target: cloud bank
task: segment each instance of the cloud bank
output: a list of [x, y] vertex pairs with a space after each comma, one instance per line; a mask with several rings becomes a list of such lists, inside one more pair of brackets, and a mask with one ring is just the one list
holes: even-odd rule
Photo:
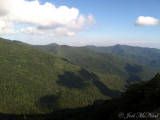
[[159, 25], [159, 20], [153, 17], [146, 16], [148, 17], [143, 16], [139, 16], [136, 21], [135, 24], [141, 26], [154, 26]]
[[[91, 24], [95, 24], [95, 21], [92, 15], [88, 15], [86, 18], [84, 15], [80, 14], [79, 10], [76, 8], [69, 8], [66, 6], [61, 6], [57, 8], [54, 4], [46, 2], [45, 4], [41, 5], [38, 0], [29, 1], [23, 0], [0, 0], [0, 34], [22, 33], [31, 34], [47, 34], [51, 33], [54, 36], [62, 35], [67, 36], [71, 36], [75, 35], [77, 31], [83, 30], [86, 26], [90, 26]], [[17, 32], [14, 27], [15, 23], [20, 23], [22, 26], [29, 25], [29, 28], [23, 27], [19, 30]]]

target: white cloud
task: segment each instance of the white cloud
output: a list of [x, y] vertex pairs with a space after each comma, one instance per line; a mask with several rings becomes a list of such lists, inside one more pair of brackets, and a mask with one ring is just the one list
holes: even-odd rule
[[141, 26], [154, 26], [159, 25], [159, 20], [153, 17], [146, 16], [148, 17], [143, 16], [139, 16], [136, 21], [135, 24]]
[[88, 19], [86, 18], [82, 15], [81, 15], [76, 19], [78, 20], [73, 21], [69, 24], [67, 26], [73, 29], [77, 30], [81, 30], [83, 27], [84, 26], [88, 26], [92, 24], [95, 24], [96, 22], [91, 14], [90, 16], [89, 14]]
[[56, 27], [55, 32], [54, 34], [50, 34], [50, 36], [74, 36], [76, 33], [66, 28], [57, 28]]
[[[86, 17], [78, 12], [80, 11], [76, 8], [69, 8], [66, 6], [61, 6], [57, 8], [54, 4], [46, 2], [45, 4], [41, 5], [38, 0], [29, 1], [23, 0], [0, 0], [0, 22], [4, 22], [4, 21], [8, 24], [13, 24], [10, 27], [6, 25], [4, 26], [13, 30], [14, 30], [13, 22], [14, 23], [15, 22], [23, 24], [27, 24], [31, 26], [28, 28], [23, 28], [19, 31], [21, 32], [29, 34], [40, 34], [47, 33], [43, 31], [48, 29], [58, 31], [58, 32], [54, 34], [61, 33], [63, 34], [62, 30], [55, 30], [58, 29], [61, 27], [65, 27], [67, 31], [70, 31], [71, 28], [73, 32], [74, 31], [82, 30], [85, 26], [88, 26], [95, 23], [95, 21], [92, 15], [90, 15], [87, 17]], [[0, 23], [0, 34], [8, 33], [6, 32], [8, 31], [3, 31], [4, 25], [1, 25]], [[69, 32], [65, 34], [70, 36], [74, 34], [71, 32]], [[33, 28], [32, 25], [37, 26], [39, 26], [37, 28]]]
[[13, 23], [11, 22], [0, 20], [0, 34], [12, 34], [19, 33], [16, 31], [14, 31], [13, 27]]
[[82, 40], [81, 39], [80, 44], [85, 44], [86, 42]]
[[46, 33], [46, 31], [37, 29], [38, 28], [29, 27], [24, 29], [23, 27], [20, 32], [22, 33], [31, 34], [42, 34]]

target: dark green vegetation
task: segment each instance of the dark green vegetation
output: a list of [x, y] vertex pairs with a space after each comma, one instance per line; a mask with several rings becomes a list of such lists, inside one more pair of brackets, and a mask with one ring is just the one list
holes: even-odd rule
[[152, 67], [160, 69], [160, 51], [159, 49], [149, 48], [145, 48], [137, 47], [122, 45], [114, 45], [116, 46], [106, 47], [102, 47], [90, 46], [86, 46], [86, 47], [98, 52], [103, 53], [109, 53], [119, 56], [126, 58], [132, 59], [140, 63], [141, 64]]
[[[24, 119], [33, 120], [109, 120], [128, 119], [132, 119], [129, 117], [127, 118], [127, 113], [129, 113], [132, 115], [136, 114], [137, 118], [133, 116], [132, 120], [133, 119], [156, 120], [158, 113], [160, 118], [160, 110], [159, 112], [160, 106], [160, 76], [159, 72], [154, 78], [147, 82], [141, 82], [134, 84], [131, 85], [129, 89], [128, 89], [124, 92], [120, 98], [116, 99], [108, 100], [103, 103], [99, 104], [95, 104], [91, 106], [81, 108], [73, 109], [68, 109], [54, 112], [49, 114], [41, 115], [12, 115], [2, 114], [0, 115], [1, 119], [6, 120], [26, 120]], [[148, 112], [155, 115], [156, 116], [151, 116], [146, 112]], [[143, 116], [140, 116], [139, 112], [143, 114]], [[122, 113], [124, 113], [124, 117], [123, 115]], [[117, 116], [119, 115], [120, 117]]]
[[[124, 50], [124, 56], [108, 52], [103, 52], [92, 46], [80, 47], [72, 47], [64, 45], [51, 44], [43, 46], [33, 46], [17, 41], [11, 41], [0, 38], [0, 114], [1, 112], [0, 118], [5, 118], [6, 114], [8, 119], [9, 114], [24, 114], [19, 116], [15, 115], [10, 116], [16, 119], [32, 118], [39, 119], [64, 119], [64, 117], [70, 119], [91, 119], [106, 118], [111, 119], [115, 117], [120, 110], [126, 112], [129, 110], [155, 110], [159, 108], [154, 107], [159, 104], [150, 97], [157, 98], [155, 88], [160, 89], [155, 85], [159, 85], [159, 74], [153, 79], [149, 82], [143, 82], [132, 85], [121, 97], [120, 99], [109, 100], [111, 98], [115, 98], [120, 96], [130, 84], [135, 82], [146, 81], [153, 77], [155, 73], [159, 72], [160, 70], [158, 59], [160, 54], [158, 50], [154, 49], [149, 52], [149, 48], [141, 48], [143, 49], [148, 49], [146, 54], [139, 48], [140, 53], [135, 54], [134, 47], [130, 51], [129, 49]], [[158, 61], [154, 65], [149, 63], [151, 60], [154, 64], [154, 60]], [[157, 82], [152, 88], [153, 82], [155, 78]], [[147, 59], [144, 63], [139, 60]], [[104, 100], [108, 100], [105, 103], [101, 104]], [[151, 102], [155, 102], [156, 103], [152, 106]], [[149, 104], [149, 107], [143, 107]], [[155, 96], [152, 96], [155, 91]], [[155, 55], [154, 50], [157, 51]], [[130, 107], [127, 106], [131, 103]], [[147, 102], [143, 102], [144, 99]]]
[[31, 45], [20, 41], [14, 40], [11, 41], [14, 43], [16, 43], [22, 45]]
[[105, 100], [110, 98], [119, 96], [121, 90], [122, 92], [124, 84], [123, 80], [116, 75], [104, 75], [97, 73], [91, 71], [76, 65], [72, 64], [61, 59], [54, 55], [21, 43], [16, 42], [16, 43], [0, 38], [0, 112], [3, 113], [25, 114], [48, 113], [59, 109], [76, 108], [85, 106], [93, 104], [96, 100]]
[[[96, 52], [99, 50], [98, 47], [91, 46], [83, 47], [72, 47], [64, 45], [59, 46], [61, 45], [54, 44], [54, 46], [50, 45], [38, 46], [33, 46], [35, 47], [54, 54], [55, 55], [70, 63], [81, 66], [85, 68], [89, 69], [95, 72], [106, 75], [115, 75], [119, 76], [119, 78], [123, 79], [123, 80], [126, 84], [130, 84], [132, 82], [142, 81], [151, 79], [154, 75], [156, 73], [160, 71], [160, 67], [155, 67], [144, 64], [141, 64], [141, 62], [135, 59], [127, 58], [128, 57], [118, 56], [110, 53], [104, 52]], [[141, 54], [143, 57], [143, 54], [140, 49], [139, 55], [138, 53], [139, 57]], [[145, 58], [142, 58], [142, 60], [144, 59], [145, 61]], [[92, 49], [90, 48], [94, 48], [94, 50]], [[159, 53], [160, 55], [160, 51], [159, 49]], [[156, 57], [156, 53], [154, 56]], [[151, 58], [149, 59], [152, 59], [152, 55]], [[128, 51], [127, 49], [126, 52]], [[158, 55], [158, 50], [157, 53]]]

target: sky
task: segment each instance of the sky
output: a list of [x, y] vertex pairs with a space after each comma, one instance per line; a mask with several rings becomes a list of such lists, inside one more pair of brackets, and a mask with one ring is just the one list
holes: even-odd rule
[[13, 40], [17, 40], [31, 44], [42, 45], [52, 43], [65, 44], [73, 46], [95, 45], [98, 46], [109, 46], [117, 44], [129, 45], [136, 46], [145, 47], [160, 48], [160, 0], [0, 0], [0, 37]]

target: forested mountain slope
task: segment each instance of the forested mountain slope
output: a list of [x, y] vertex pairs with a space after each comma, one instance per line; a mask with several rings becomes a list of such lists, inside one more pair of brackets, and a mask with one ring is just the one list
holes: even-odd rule
[[85, 46], [88, 48], [101, 53], [109, 53], [119, 56], [126, 58], [132, 59], [140, 63], [141, 64], [160, 69], [160, 49], [150, 48], [146, 48], [138, 47], [123, 45], [114, 45], [116, 46], [104, 47], [89, 46]]
[[[45, 119], [51, 120], [52, 119], [59, 120], [63, 120], [63, 118], [71, 120], [83, 120], [81, 119], [90, 120], [112, 120], [131, 119], [139, 119], [152, 120], [159, 119], [160, 117], [160, 95], [160, 74], [159, 72], [156, 76], [149, 81], [146, 82], [142, 82], [131, 85], [129, 89], [127, 89], [126, 93], [125, 91], [119, 99], [108, 100], [102, 104], [97, 105], [93, 105], [89, 107], [73, 110], [68, 110], [50, 114], [45, 116], [42, 120]], [[61, 115], [63, 112], [64, 116], [62, 118]]]
[[32, 46], [41, 49], [48, 52], [52, 53], [57, 56], [60, 57], [65, 60], [76, 65], [78, 65], [99, 73], [104, 74], [108, 74], [117, 75], [124, 80], [127, 84], [131, 82], [141, 81], [149, 79], [156, 73], [160, 71], [159, 69], [141, 64], [137, 61], [133, 59], [124, 58], [124, 57], [111, 54], [112, 53], [103, 53], [92, 50], [86, 47], [72, 47], [64, 45], [59, 45], [53, 46], [47, 45], [44, 45], [40, 46]]
[[129, 89], [128, 89], [124, 92], [120, 98], [116, 99], [108, 100], [101, 104], [96, 104], [89, 106], [81, 108], [73, 109], [67, 109], [54, 112], [50, 113], [51, 114], [29, 115], [14, 115], [0, 114], [0, 117], [4, 120], [26, 120], [24, 119], [33, 120], [112, 120], [133, 119], [137, 119], [152, 120], [156, 120], [160, 118], [160, 90], [160, 74], [159, 72], [156, 76], [149, 81], [145, 82], [141, 82], [134, 84], [131, 85]]
[[102, 75], [83, 68], [79, 66], [69, 63], [61, 59], [54, 55], [27, 45], [24, 45], [11, 42], [11, 41], [0, 38], [0, 113], [14, 113], [18, 114], [22, 113], [26, 114], [43, 113], [47, 113], [55, 110], [67, 108], [75, 108], [85, 106], [92, 104], [96, 101], [101, 100], [105, 100], [110, 98], [119, 96], [121, 91], [123, 90], [124, 83], [122, 79], [115, 75]]

